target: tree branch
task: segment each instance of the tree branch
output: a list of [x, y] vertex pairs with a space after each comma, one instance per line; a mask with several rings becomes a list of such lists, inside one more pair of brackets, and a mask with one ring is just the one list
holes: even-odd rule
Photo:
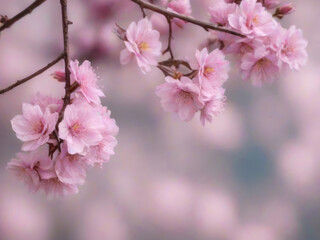
[[8, 28], [14, 24], [16, 22], [25, 16], [29, 14], [36, 8], [46, 1], [47, 0], [36, 0], [28, 7], [19, 13], [15, 16], [5, 21], [3, 25], [0, 28], [0, 32], [7, 28]]
[[213, 30], [227, 33], [233, 35], [241, 37], [246, 37], [246, 36], [240, 33], [230, 30], [220, 27], [214, 26], [213, 24], [201, 21], [185, 15], [173, 12], [171, 12], [165, 9], [151, 3], [147, 2], [143, 0], [130, 0], [133, 2], [139, 5], [140, 7], [141, 8], [150, 10], [161, 14], [168, 18], [178, 18], [182, 20], [204, 28], [206, 30], [210, 29]]
[[59, 118], [56, 125], [56, 129], [58, 129], [58, 126], [60, 122], [61, 122], [63, 118], [64, 112], [68, 104], [70, 104], [71, 86], [70, 73], [69, 64], [70, 66], [69, 47], [69, 37], [68, 32], [69, 24], [72, 23], [68, 20], [67, 5], [67, 0], [60, 0], [62, 15], [63, 38], [64, 48], [64, 52], [65, 72], [65, 79], [66, 77], [65, 90], [64, 103], [62, 109], [59, 114]]
[[169, 28], [168, 39], [168, 43], [167, 47], [163, 52], [164, 55], [167, 52], [169, 52], [170, 56], [170, 59], [174, 59], [173, 50], [172, 52], [171, 43], [173, 38], [172, 29], [172, 23], [170, 17], [166, 17], [168, 24]]
[[0, 94], [3, 94], [24, 83], [39, 75], [54, 65], [62, 59], [63, 59], [64, 55], [63, 53], [62, 53], [54, 60], [48, 64], [44, 67], [27, 77], [17, 81], [17, 82], [8, 87], [1, 90], [0, 89]]

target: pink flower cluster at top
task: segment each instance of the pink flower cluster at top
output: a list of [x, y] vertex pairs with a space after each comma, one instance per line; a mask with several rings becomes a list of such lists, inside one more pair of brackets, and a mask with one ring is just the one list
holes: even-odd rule
[[[157, 66], [166, 75], [165, 82], [156, 88], [156, 93], [161, 99], [161, 104], [165, 111], [174, 112], [182, 121], [188, 121], [192, 119], [196, 112], [200, 111], [200, 119], [203, 125], [207, 121], [211, 122], [214, 115], [222, 111], [226, 97], [224, 95], [225, 91], [222, 86], [228, 77], [229, 62], [225, 59], [225, 55], [232, 54], [237, 63], [243, 80], [250, 80], [254, 86], [260, 86], [266, 82], [271, 82], [279, 77], [279, 73], [287, 69], [298, 70], [307, 62], [307, 41], [303, 38], [302, 31], [294, 26], [284, 29], [276, 19], [281, 18], [294, 11], [292, 4], [281, 5], [278, 0], [221, 0], [216, 2], [209, 8], [210, 20], [215, 25], [243, 35], [243, 37], [220, 31], [210, 31], [210, 42], [219, 43], [219, 47], [210, 52], [206, 47], [201, 50], [196, 50], [195, 60], [187, 63], [190, 67], [191, 73], [183, 74], [177, 66], [181, 60], [175, 60], [171, 51], [168, 62], [157, 62], [161, 52], [160, 34], [155, 28], [161, 32], [162, 21], [182, 27], [186, 22], [175, 18], [171, 19], [154, 12], [150, 21], [146, 17], [137, 23], [132, 22], [126, 31], [120, 28], [120, 38], [124, 41], [126, 48], [121, 53], [120, 59], [122, 64], [127, 64], [134, 56], [143, 73], [149, 72], [152, 66]], [[163, 0], [162, 4], [167, 10], [186, 15], [191, 15], [191, 6], [189, 0]], [[163, 53], [173, 50], [170, 45]], [[173, 62], [168, 70], [168, 63]], [[269, 12], [276, 9], [273, 15]]]
[[[223, 50], [225, 54], [232, 54], [236, 57], [241, 73], [243, 80], [251, 80], [253, 84], [259, 86], [266, 82], [271, 82], [278, 78], [280, 72], [287, 69], [299, 70], [301, 66], [305, 64], [307, 60], [307, 54], [306, 49], [307, 45], [307, 41], [303, 38], [302, 31], [293, 26], [288, 29], [283, 28], [280, 23], [275, 20], [273, 16], [267, 9], [271, 10], [279, 6], [279, 1], [271, 0], [265, 1], [264, 6], [261, 1], [253, 0], [242, 0], [239, 5], [230, 0], [225, 2], [221, 0], [210, 8], [211, 21], [216, 24], [241, 33], [247, 37], [243, 38], [235, 36], [231, 36], [225, 33], [218, 32], [214, 32], [214, 37], [223, 42], [224, 47]], [[290, 13], [294, 10], [291, 4], [287, 4], [277, 8], [274, 16], [281, 18], [285, 15]]]
[[[207, 121], [211, 121], [213, 116], [223, 110], [223, 104], [225, 100], [222, 84], [227, 80], [228, 76], [229, 62], [225, 60], [225, 56], [218, 48], [209, 54], [206, 48], [201, 51], [196, 51], [196, 61], [192, 63], [194, 71], [198, 73], [195, 77], [191, 78], [184, 76], [179, 79], [168, 76], [165, 83], [157, 87], [156, 93], [161, 99], [162, 105], [165, 111], [176, 113], [182, 121], [188, 121], [192, 119], [196, 112], [200, 111], [200, 118], [203, 125]], [[128, 63], [129, 58], [135, 57], [143, 73], [152, 69], [149, 67], [157, 64], [157, 59], [161, 54], [161, 43], [159, 39], [159, 33], [152, 29], [152, 24], [146, 17], [137, 23], [132, 22], [126, 32], [126, 37], [127, 41], [125, 41], [126, 49], [121, 52], [120, 61], [124, 64]]]
[[[18, 153], [16, 158], [12, 159], [8, 164], [8, 169], [14, 172], [28, 187], [31, 191], [35, 192], [41, 189], [49, 196], [62, 196], [79, 192], [77, 187], [85, 182], [86, 172], [89, 166], [97, 166], [101, 167], [103, 163], [107, 162], [114, 153], [114, 148], [117, 143], [116, 136], [118, 132], [118, 128], [114, 119], [110, 118], [110, 111], [101, 105], [100, 97], [105, 96], [97, 85], [97, 77], [93, 70], [89, 61], [85, 61], [80, 66], [78, 61], [72, 61], [70, 64], [72, 90], [71, 99], [71, 104], [66, 106], [62, 119], [63, 100], [61, 99], [43, 95], [39, 93], [33, 97], [30, 103], [24, 103], [22, 107], [22, 115], [15, 116], [11, 121], [12, 127], [15, 132], [17, 137], [23, 142], [22, 153]], [[54, 77], [60, 81], [65, 81], [65, 74], [62, 72], [55, 72]]]

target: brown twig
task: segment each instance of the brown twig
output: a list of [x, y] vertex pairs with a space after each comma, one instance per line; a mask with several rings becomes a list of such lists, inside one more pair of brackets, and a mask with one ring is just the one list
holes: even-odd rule
[[172, 52], [171, 44], [173, 37], [172, 28], [172, 24], [171, 19], [170, 17], [166, 17], [169, 27], [168, 41], [168, 45], [166, 49], [163, 52], [164, 55], [167, 52], [169, 52], [170, 56], [170, 59], [174, 59], [173, 50]]
[[60, 0], [62, 15], [63, 38], [64, 48], [64, 52], [65, 72], [65, 76], [66, 80], [65, 85], [65, 94], [64, 99], [63, 97], [64, 103], [62, 109], [59, 114], [59, 117], [56, 126], [56, 130], [58, 130], [58, 126], [60, 122], [61, 122], [63, 118], [64, 112], [68, 104], [70, 104], [71, 86], [70, 73], [69, 64], [70, 66], [69, 47], [69, 40], [68, 29], [70, 21], [68, 20], [67, 7], [67, 0]]
[[213, 30], [227, 33], [233, 35], [241, 37], [246, 37], [246, 36], [240, 33], [230, 30], [221, 27], [215, 26], [213, 24], [201, 21], [191, 17], [181, 14], [175, 12], [171, 12], [165, 9], [151, 3], [147, 2], [143, 0], [130, 0], [133, 2], [139, 5], [140, 7], [141, 8], [148, 9], [155, 12], [159, 13], [165, 16], [166, 17], [174, 18], [178, 18], [182, 20], [204, 28], [206, 30], [210, 29]]
[[25, 78], [22, 79], [17, 81], [17, 82], [9, 86], [8, 87], [1, 90], [0, 89], [0, 94], [3, 94], [24, 83], [39, 75], [54, 65], [62, 59], [63, 59], [64, 55], [64, 53], [62, 53], [54, 60], [48, 64], [44, 67], [40, 69], [34, 73]]
[[157, 63], [160, 65], [171, 67], [171, 66], [175, 66], [177, 68], [180, 66], [178, 65], [182, 65], [186, 67], [191, 70], [192, 70], [191, 66], [190, 65], [187, 61], [174, 59], [170, 59]]
[[5, 21], [3, 25], [0, 28], [0, 32], [7, 28], [8, 28], [14, 24], [16, 22], [25, 16], [29, 14], [36, 8], [46, 1], [47, 0], [36, 0], [28, 7], [19, 13], [15, 16]]
[[140, 5], [140, 8], [144, 19], [146, 16], [146, 14], [143, 7]]

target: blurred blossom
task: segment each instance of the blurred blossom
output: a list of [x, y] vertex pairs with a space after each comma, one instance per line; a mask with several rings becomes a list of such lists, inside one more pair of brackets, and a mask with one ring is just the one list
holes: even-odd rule
[[9, 189], [15, 187], [13, 186], [0, 184], [0, 193], [1, 197], [0, 204], [0, 239], [5, 240], [24, 240], [28, 239], [39, 240], [44, 240], [49, 239], [50, 229], [50, 221], [48, 209], [46, 209], [44, 205], [41, 204], [31, 196], [26, 193], [26, 191], [20, 191]]
[[298, 214], [293, 204], [287, 199], [280, 199], [275, 200], [271, 199], [267, 199], [268, 201], [262, 208], [262, 220], [275, 230], [280, 237], [281, 235], [281, 239], [293, 239], [299, 229], [298, 228], [299, 223], [298, 222]]
[[232, 150], [240, 148], [245, 140], [244, 129], [242, 117], [235, 107], [234, 109], [230, 101], [225, 110], [218, 117], [214, 118], [213, 122], [209, 124], [208, 123], [204, 129], [199, 123], [199, 129], [195, 132], [198, 140], [203, 142], [212, 147], [225, 150]]
[[195, 222], [197, 231], [202, 235], [206, 236], [209, 239], [229, 239], [231, 234], [235, 229], [238, 219], [237, 207], [235, 201], [233, 197], [225, 193], [217, 191], [204, 191], [199, 193], [197, 199], [195, 209]]
[[[37, 92], [61, 98], [63, 94], [63, 84], [51, 79], [50, 74], [63, 68], [62, 62], [21, 87], [0, 97], [0, 161], [0, 240], [51, 240], [56, 239], [103, 240], [188, 239], [211, 240], [307, 240], [320, 239], [318, 215], [319, 201], [320, 161], [320, 68], [320, 34], [315, 25], [319, 19], [320, 0], [291, 0], [296, 11], [281, 20], [283, 26], [295, 25], [302, 30], [309, 43], [308, 47], [309, 61], [301, 71], [285, 73], [271, 85], [266, 85], [259, 89], [254, 88], [238, 76], [239, 65], [232, 65], [226, 88], [227, 103], [224, 111], [203, 127], [197, 118], [186, 124], [164, 112], [154, 91], [163, 79], [162, 72], [155, 70], [143, 76], [134, 63], [121, 67], [118, 56], [124, 45], [112, 31], [116, 23], [123, 27], [129, 26], [131, 21], [139, 21], [142, 15], [140, 9], [128, 0], [84, 0], [70, 2], [70, 48], [71, 58], [88, 59], [97, 67], [108, 105], [120, 127], [119, 144], [115, 158], [102, 169], [88, 171], [88, 184], [83, 187], [78, 195], [60, 200], [49, 201], [42, 195], [34, 196], [28, 193], [19, 182], [12, 181], [8, 174], [4, 174], [6, 165], [21, 146], [10, 126], [10, 120], [21, 111], [21, 103], [27, 101]], [[47, 1], [41, 7], [6, 31], [0, 33], [0, 89], [44, 66], [61, 52], [61, 26], [60, 9], [56, 1]], [[190, 24], [184, 25], [183, 30], [174, 23], [172, 44], [176, 58], [183, 59], [187, 54], [191, 60], [196, 51], [209, 36], [207, 32]], [[193, 17], [210, 22], [209, 8], [224, 0], [190, 1]], [[0, 0], [2, 8], [0, 15], [13, 16], [33, 1], [29, 0]], [[168, 25], [165, 17], [146, 11], [155, 31], [160, 31], [163, 48], [167, 45]], [[275, 173], [271, 172], [262, 187], [254, 176], [261, 175], [267, 163], [275, 164]], [[273, 14], [277, 7], [289, 2], [274, 0], [265, 1]], [[248, 181], [238, 185], [239, 176], [235, 174], [243, 169]], [[224, 181], [221, 188], [211, 187], [220, 181]], [[237, 191], [231, 191], [232, 185], [237, 185]], [[154, 0], [160, 6], [161, 0]]]
[[281, 240], [274, 232], [270, 227], [266, 225], [254, 224], [247, 224], [242, 226], [241, 226], [235, 231], [234, 236], [231, 240], [246, 240], [250, 239], [261, 240]]
[[290, 189], [292, 191], [297, 194], [302, 198], [307, 197], [314, 194], [319, 188], [318, 182], [320, 178], [320, 165], [319, 158], [315, 154], [312, 149], [301, 142], [291, 142], [284, 147], [279, 154], [277, 162], [278, 162], [278, 170], [283, 179]]
[[153, 185], [149, 201], [150, 201], [150, 221], [151, 221], [159, 225], [163, 230], [168, 231], [178, 231], [182, 229], [186, 229], [190, 223], [192, 219], [189, 218], [192, 210], [195, 194], [193, 189], [188, 182], [182, 179], [169, 179], [157, 182]]
[[95, 200], [84, 209], [84, 213], [81, 218], [80, 224], [78, 226], [76, 239], [83, 240], [89, 240], [93, 239], [98, 240], [114, 239], [115, 240], [127, 240], [131, 239], [126, 225], [125, 221], [118, 210], [114, 204], [103, 201]]

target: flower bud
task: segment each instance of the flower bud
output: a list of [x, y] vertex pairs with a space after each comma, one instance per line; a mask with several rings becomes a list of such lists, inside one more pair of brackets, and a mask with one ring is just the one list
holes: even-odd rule
[[55, 71], [52, 75], [53, 78], [60, 82], [65, 82], [66, 80], [65, 76], [65, 72], [63, 71]]
[[120, 39], [123, 41], [127, 41], [126, 32], [126, 30], [122, 28], [117, 24], [115, 24], [115, 26], [113, 30], [113, 31], [119, 38]]
[[277, 8], [275, 13], [274, 16], [280, 19], [281, 19], [286, 15], [290, 14], [295, 11], [295, 10], [292, 3], [287, 3], [289, 4], [285, 4]]

